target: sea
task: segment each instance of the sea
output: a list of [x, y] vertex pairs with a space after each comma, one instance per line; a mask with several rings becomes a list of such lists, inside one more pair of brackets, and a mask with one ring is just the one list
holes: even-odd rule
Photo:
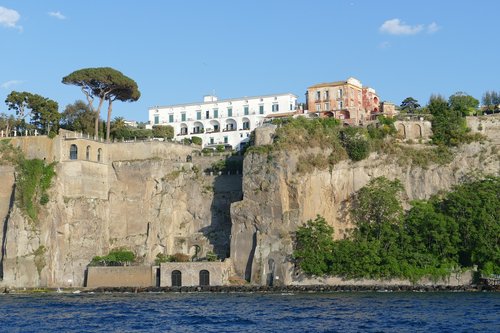
[[60, 293], [0, 294], [0, 332], [7, 332], [239, 332], [282, 332], [286, 333], [327, 332], [500, 332], [500, 293], [490, 292], [346, 292], [321, 293], [120, 293]]

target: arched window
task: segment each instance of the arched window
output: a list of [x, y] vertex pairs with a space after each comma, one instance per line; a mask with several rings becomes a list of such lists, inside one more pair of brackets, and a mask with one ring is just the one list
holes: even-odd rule
[[171, 276], [172, 282], [172, 286], [177, 287], [183, 286], [182, 285], [182, 273], [178, 270], [174, 270], [173, 272], [172, 270]]
[[102, 156], [102, 148], [99, 148], [98, 150], [97, 157], [97, 161], [100, 162], [101, 162]]
[[86, 148], [86, 159], [87, 161], [90, 160], [90, 156], [91, 148], [92, 147], [88, 146]]
[[70, 147], [70, 159], [73, 160], [77, 160], [78, 158], [78, 149], [76, 145], [74, 144], [73, 143]]
[[210, 284], [210, 274], [208, 270], [201, 270], [199, 274], [199, 285], [202, 286], [209, 286]]

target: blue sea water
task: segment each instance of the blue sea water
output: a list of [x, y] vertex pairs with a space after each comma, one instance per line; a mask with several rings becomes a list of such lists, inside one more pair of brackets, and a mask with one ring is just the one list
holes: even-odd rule
[[436, 293], [404, 293], [351, 292], [347, 293], [252, 294], [239, 293], [225, 294], [194, 293], [90, 294], [14, 294], [0, 295], [0, 332], [219, 332], [284, 332], [288, 333], [321, 332], [500, 332], [500, 293]]

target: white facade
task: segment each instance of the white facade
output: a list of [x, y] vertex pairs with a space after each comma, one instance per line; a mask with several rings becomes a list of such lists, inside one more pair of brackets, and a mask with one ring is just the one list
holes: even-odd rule
[[217, 100], [216, 96], [205, 96], [203, 102], [165, 106], [160, 106], [149, 108], [149, 128], [155, 125], [171, 125], [174, 129], [174, 140], [178, 141], [195, 136], [202, 138], [202, 147], [214, 147], [218, 145], [228, 145], [237, 150], [249, 141], [250, 132], [262, 124], [266, 116], [294, 112], [296, 108], [297, 95], [283, 94], [237, 98], [233, 99]]

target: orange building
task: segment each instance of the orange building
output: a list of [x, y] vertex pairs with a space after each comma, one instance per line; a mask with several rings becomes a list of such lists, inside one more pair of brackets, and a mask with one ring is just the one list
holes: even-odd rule
[[380, 100], [374, 89], [367, 87], [363, 87], [360, 81], [352, 77], [344, 81], [317, 84], [308, 88], [306, 94], [306, 104], [309, 113], [315, 113], [322, 117], [334, 117], [341, 120], [345, 123], [353, 125], [359, 125], [368, 120], [372, 120], [379, 113], [380, 107]]

